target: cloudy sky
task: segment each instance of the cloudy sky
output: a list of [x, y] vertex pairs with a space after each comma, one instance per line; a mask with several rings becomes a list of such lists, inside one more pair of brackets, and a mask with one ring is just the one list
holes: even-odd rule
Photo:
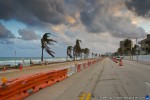
[[[87, 47], [93, 52], [101, 54], [107, 52], [115, 52], [119, 46], [119, 41], [124, 39], [128, 37], [136, 37], [140, 40], [147, 37], [145, 36], [150, 33], [150, 0], [0, 0], [0, 57], [13, 57], [16, 50], [18, 57], [41, 57], [41, 45], [40, 40], [43, 34], [47, 32], [52, 33], [51, 38], [55, 39], [58, 43], [52, 46], [51, 45], [52, 50], [56, 52], [55, 57], [61, 57], [66, 55], [66, 49], [68, 45], [75, 46], [75, 40], [78, 39], [82, 40], [81, 46], [83, 48]], [[45, 56], [49, 56], [46, 54], [45, 52]]]

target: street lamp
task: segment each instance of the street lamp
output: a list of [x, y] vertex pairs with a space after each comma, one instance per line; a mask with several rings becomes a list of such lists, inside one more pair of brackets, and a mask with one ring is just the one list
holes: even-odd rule
[[16, 65], [16, 49], [15, 51], [15, 67]]

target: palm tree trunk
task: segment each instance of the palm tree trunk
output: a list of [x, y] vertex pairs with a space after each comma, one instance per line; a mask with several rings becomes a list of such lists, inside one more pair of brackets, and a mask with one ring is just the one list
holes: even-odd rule
[[42, 52], [41, 61], [43, 61], [43, 52], [44, 48], [42, 48]]

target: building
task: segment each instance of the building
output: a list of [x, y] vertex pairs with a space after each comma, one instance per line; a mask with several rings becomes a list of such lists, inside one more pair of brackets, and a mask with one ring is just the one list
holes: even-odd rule
[[124, 41], [120, 41], [120, 48], [122, 48], [123, 50], [124, 46]]
[[141, 40], [139, 43], [141, 45], [140, 52], [141, 50], [140, 54], [150, 54], [150, 34], [148, 34], [146, 39]]
[[124, 55], [130, 55], [131, 54], [131, 50], [133, 46], [133, 41], [129, 39], [127, 39], [131, 41], [131, 43], [130, 47], [125, 47], [124, 44], [126, 40], [126, 39], [122, 41], [120, 41], [120, 48], [121, 48]]

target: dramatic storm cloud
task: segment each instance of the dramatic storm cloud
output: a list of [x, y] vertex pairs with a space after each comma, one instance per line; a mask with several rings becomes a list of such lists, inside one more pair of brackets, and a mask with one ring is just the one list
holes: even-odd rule
[[26, 40], [37, 40], [39, 37], [34, 31], [25, 29], [19, 29], [18, 32], [21, 37], [21, 39]]
[[12, 19], [13, 18], [23, 22], [29, 25], [39, 25], [39, 24], [43, 25], [47, 23], [57, 24], [64, 23], [65, 23], [65, 16], [64, 18], [65, 11], [63, 5], [64, 5], [62, 0], [10, 0], [1, 0], [0, 3], [0, 18], [6, 20]]
[[[26, 24], [32, 26], [39, 26], [56, 25], [63, 24], [67, 25], [70, 24], [74, 24], [80, 21], [85, 27], [88, 33], [103, 33], [107, 32], [111, 34], [112, 36], [117, 37], [126, 37], [130, 35], [133, 36], [142, 37], [146, 34], [144, 30], [140, 28], [133, 24], [132, 23], [131, 19], [123, 15], [115, 15], [119, 12], [125, 12], [125, 3], [123, 0], [10, 0], [1, 0], [0, 3], [0, 19], [6, 20], [13, 19], [13, 18], [25, 23]], [[134, 3], [136, 1], [140, 1], [138, 0], [133, 0], [130, 2], [126, 3], [130, 7], [128, 8], [133, 8], [132, 3], [133, 1], [133, 6], [138, 5], [138, 3]], [[150, 3], [146, 0], [146, 2], [142, 3], [142, 5]], [[144, 10], [145, 13], [148, 13], [148, 11]], [[133, 7], [136, 9], [138, 9], [138, 7]], [[144, 6], [147, 7], [148, 10], [148, 6]]]
[[[124, 2], [120, 0], [103, 0], [97, 1], [99, 0], [95, 0], [91, 3], [87, 4], [86, 9], [85, 9], [79, 13], [81, 13], [81, 19], [82, 23], [86, 26], [86, 28], [89, 32], [96, 33], [100, 33], [109, 32], [112, 36], [117, 37], [125, 37], [123, 38], [130, 36], [134, 36], [141, 37], [145, 36], [146, 32], [141, 28], [140, 28], [133, 24], [132, 23], [131, 19], [125, 16], [118, 12], [120, 12], [122, 11], [123, 13]], [[88, 9], [89, 7], [90, 9], [90, 10]], [[94, 2], [96, 3], [93, 3]], [[118, 16], [117, 14], [118, 13]]]
[[11, 32], [10, 30], [9, 32], [9, 30], [4, 27], [6, 26], [3, 26], [0, 22], [0, 38], [15, 38], [15, 37]]
[[[0, 0], [0, 22], [3, 24], [0, 24], [0, 44], [10, 44], [14, 42], [15, 45], [12, 46], [20, 49], [29, 48], [31, 49], [31, 47], [40, 49], [40, 40], [43, 34], [47, 32], [52, 33], [51, 38], [55, 39], [58, 42], [56, 46], [56, 55], [57, 53], [61, 54], [60, 50], [65, 54], [66, 46], [70, 45], [74, 46], [76, 39], [82, 39], [82, 48], [88, 47], [92, 51], [90, 52], [95, 52], [99, 51], [104, 53], [109, 51], [115, 52], [119, 46], [119, 41], [129, 37], [137, 37], [140, 41], [140, 39], [144, 38], [149, 30], [147, 22], [142, 21], [150, 17], [150, 0]], [[32, 40], [26, 45], [21, 44], [27, 44], [28, 40]], [[28, 44], [33, 44], [30, 48]], [[142, 15], [144, 17], [138, 17]]]
[[137, 15], [149, 18], [150, 16], [150, 0], [126, 0], [126, 4], [127, 8], [137, 14]]

